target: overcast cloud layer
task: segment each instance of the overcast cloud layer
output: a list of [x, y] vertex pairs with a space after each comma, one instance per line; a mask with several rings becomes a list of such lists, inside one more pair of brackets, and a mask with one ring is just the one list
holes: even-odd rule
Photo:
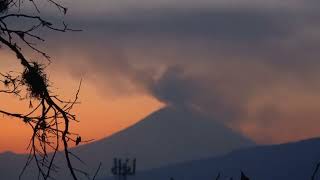
[[[50, 52], [55, 55], [57, 63], [62, 65], [76, 77], [83, 76], [98, 85], [103, 93], [116, 93], [120, 95], [129, 95], [133, 93], [149, 93], [168, 105], [188, 106], [215, 117], [260, 143], [273, 143], [305, 138], [319, 135], [320, 124], [317, 120], [320, 116], [320, 73], [319, 52], [320, 42], [319, 3], [313, 0], [303, 1], [271, 1], [263, 8], [263, 1], [243, 0], [238, 9], [235, 5], [236, 1], [224, 1], [223, 6], [217, 1], [201, 1], [199, 2], [212, 4], [206, 8], [179, 8], [179, 4], [183, 7], [190, 2], [176, 0], [172, 8], [159, 8], [133, 9], [122, 14], [106, 16], [91, 12], [91, 4], [80, 17], [69, 20], [74, 25], [82, 28], [85, 32], [60, 35], [54, 34], [49, 42], [52, 46]], [[92, 3], [92, 7], [103, 9], [101, 0], [101, 6]], [[141, 5], [147, 3], [141, 0]]]

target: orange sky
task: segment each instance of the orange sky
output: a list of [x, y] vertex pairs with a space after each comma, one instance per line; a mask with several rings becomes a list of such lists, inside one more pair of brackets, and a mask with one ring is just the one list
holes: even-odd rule
[[[318, 105], [320, 101], [320, 97], [317, 92], [309, 92], [303, 87], [297, 85], [292, 87], [283, 83], [279, 83], [279, 87], [270, 87], [264, 92], [252, 96], [244, 106], [248, 114], [247, 118], [228, 125], [232, 128], [259, 143], [269, 144], [270, 143], [280, 143], [313, 137], [319, 135], [318, 120]], [[152, 112], [164, 106], [163, 104], [150, 95], [144, 92], [128, 94], [113, 92], [111, 87], [106, 87], [102, 90], [96, 86], [98, 82], [85, 76], [84, 75], [80, 95], [81, 104], [75, 106], [74, 111], [81, 123], [72, 123], [71, 128], [73, 132], [78, 133], [86, 140], [93, 139], [97, 140], [110, 135], [135, 123]], [[0, 115], [0, 152], [7, 151], [12, 151], [20, 153], [25, 152], [32, 132], [24, 123], [16, 119], [10, 118]], [[48, 72], [51, 80], [54, 84], [52, 91], [61, 96], [67, 100], [71, 99], [78, 87], [80, 79], [75, 78], [70, 74], [66, 72], [59, 72], [55, 66], [58, 64], [53, 63]], [[0, 94], [0, 109], [15, 112], [28, 111], [28, 102], [22, 103], [14, 97]], [[18, 66], [15, 62], [14, 57], [1, 52], [1, 57], [0, 68], [1, 72], [5, 72], [9, 70], [16, 70]], [[265, 112], [260, 112], [271, 104], [271, 108]], [[258, 122], [256, 119], [264, 118], [265, 123]]]
[[[86, 139], [100, 139], [124, 128], [127, 127], [141, 119], [150, 113], [160, 108], [163, 105], [150, 96], [142, 95], [123, 97], [102, 96], [91, 86], [84, 83], [82, 87], [80, 96], [81, 104], [74, 108], [74, 111], [81, 123], [73, 123], [71, 127], [73, 132], [76, 132]], [[31, 131], [28, 126], [16, 119], [5, 117], [1, 115], [0, 120], [1, 124], [0, 129], [1, 134], [0, 139], [0, 152], [8, 150], [18, 152], [25, 152], [27, 144], [31, 134]], [[28, 106], [28, 104], [20, 104], [11, 97], [1, 97], [1, 102], [7, 102], [4, 107], [2, 103], [0, 108], [5, 107], [6, 110], [13, 110], [24, 109], [23, 105]], [[66, 84], [74, 84], [75, 86], [70, 87], [77, 87], [72, 79], [64, 79]]]
[[[81, 105], [75, 106], [74, 111], [81, 123], [73, 123], [71, 127], [73, 132], [79, 133], [84, 139], [100, 139], [129, 126], [146, 116], [150, 113], [164, 106], [154, 98], [143, 94], [137, 94], [125, 96], [119, 96], [112, 94], [103, 94], [91, 83], [87, 81], [84, 76], [80, 94]], [[7, 151], [12, 151], [21, 153], [25, 152], [32, 132], [27, 125], [17, 119], [6, 117], [0, 114], [0, 134], [0, 152]], [[73, 94], [77, 90], [80, 80], [74, 79], [71, 75], [58, 72], [50, 72], [50, 77], [54, 85], [53, 91], [67, 99], [71, 99]], [[1, 94], [0, 97], [1, 101], [0, 106], [1, 110], [7, 110], [13, 112], [26, 112], [28, 109], [28, 103], [24, 102], [24, 103], [19, 102], [16, 97]], [[10, 69], [14, 69], [14, 63], [12, 64], [7, 61], [0, 62], [1, 71]], [[2, 53], [3, 59], [10, 59], [13, 57], [6, 56]]]
[[[317, 92], [308, 92], [304, 87], [298, 86], [292, 87], [280, 82], [279, 87], [275, 86], [248, 99], [248, 104], [244, 104], [243, 108], [247, 109], [248, 116], [241, 121], [229, 124], [230, 127], [242, 133], [256, 142], [265, 144], [274, 143], [280, 143], [313, 137], [319, 135], [318, 120], [318, 105], [320, 101], [320, 97]], [[106, 87], [103, 93], [101, 87], [97, 87], [95, 80], [83, 77], [83, 81], [80, 94], [80, 98], [81, 104], [75, 106], [74, 111], [81, 123], [73, 123], [71, 126], [72, 131], [78, 133], [86, 140], [93, 139], [97, 140], [110, 135], [135, 123], [152, 112], [164, 106], [162, 103], [146, 93], [119, 94], [112, 92], [112, 88]], [[7, 151], [12, 151], [20, 153], [26, 152], [26, 148], [32, 133], [28, 126], [16, 119], [6, 117], [0, 114], [0, 152]], [[74, 94], [78, 87], [80, 79], [74, 78], [70, 73], [57, 71], [55, 68], [49, 68], [48, 72], [51, 80], [55, 85], [51, 90], [68, 100]], [[22, 103], [14, 97], [1, 94], [0, 97], [1, 101], [0, 105], [0, 109], [15, 112], [28, 111], [28, 102]], [[0, 62], [1, 72], [16, 69], [17, 65], [8, 60], [14, 58], [2, 53], [3, 61]], [[262, 119], [265, 123], [258, 122], [256, 119]], [[267, 112], [260, 112], [264, 108]], [[266, 108], [269, 104], [271, 109]]]
[[[77, 124], [73, 123], [71, 129], [86, 139], [100, 139], [131, 125], [164, 105], [151, 95], [156, 96], [164, 102], [179, 100], [176, 95], [182, 95], [182, 101], [203, 111], [240, 133], [260, 144], [280, 143], [320, 136], [320, 125], [318, 119], [320, 115], [320, 94], [318, 50], [320, 39], [318, 21], [312, 17], [318, 17], [318, 11], [310, 11], [314, 7], [314, 3], [280, 3], [275, 1], [270, 3], [256, 3], [252, 0], [239, 1], [239, 7], [227, 7], [229, 3], [222, 0], [197, 2], [193, 1], [182, 5], [180, 1], [137, 0], [134, 4], [141, 9], [135, 9], [133, 4], [104, 1], [67, 0], [66, 5], [72, 7], [70, 19], [76, 27], [84, 28], [84, 32], [61, 35], [43, 33], [47, 42], [36, 45], [53, 57], [53, 62], [48, 71], [53, 86], [50, 90], [67, 100], [71, 99], [77, 89], [81, 75], [83, 80], [80, 96], [81, 104], [73, 109], [81, 122]], [[0, 152], [6, 151], [25, 152], [31, 132], [25, 124], [17, 120], [0, 115]], [[5, 48], [0, 47], [0, 72], [6, 72], [10, 70], [21, 72], [20, 66], [14, 54], [7, 52]], [[27, 110], [28, 102], [22, 103], [13, 97], [0, 94], [0, 109], [20, 113]], [[183, 72], [170, 74], [165, 71], [173, 67], [181, 68]], [[169, 96], [153, 92], [155, 87], [169, 92]], [[159, 6], [176, 7], [180, 8], [159, 9]], [[152, 7], [158, 7], [157, 11]]]

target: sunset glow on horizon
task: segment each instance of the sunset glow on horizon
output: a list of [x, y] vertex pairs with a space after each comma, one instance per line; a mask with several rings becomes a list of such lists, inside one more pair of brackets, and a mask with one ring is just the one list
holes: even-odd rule
[[[80, 94], [81, 104], [76, 106], [74, 112], [80, 121], [79, 123], [75, 122], [71, 123], [72, 132], [80, 134], [84, 140], [99, 140], [119, 131], [137, 122], [154, 111], [162, 107], [163, 105], [152, 97], [144, 95], [140, 95], [125, 97], [104, 97], [98, 94], [94, 94], [88, 93], [93, 89], [84, 83]], [[11, 151], [19, 153], [24, 153], [28, 152], [26, 149], [32, 134], [30, 127], [18, 119], [8, 117], [1, 115], [0, 119], [1, 123], [0, 132], [1, 132], [0, 141], [0, 152], [7, 151]], [[19, 104], [15, 103], [9, 106], [11, 110], [13, 108], [18, 112], [18, 107], [28, 106], [28, 104]], [[0, 97], [7, 101], [12, 101], [12, 97], [6, 98]]]
[[[115, 1], [81, 1], [67, 0], [71, 10], [70, 16], [54, 17], [51, 10], [45, 15], [50, 19], [61, 18], [74, 27], [84, 30], [60, 33], [50, 31], [38, 32], [47, 41], [37, 44], [39, 48], [49, 54], [52, 58], [51, 64], [26, 47], [21, 48], [30, 60], [35, 59], [50, 65], [47, 70], [51, 85], [50, 90], [63, 99], [69, 100], [73, 98], [82, 79], [79, 103], [73, 110], [81, 122], [71, 124], [71, 131], [79, 134], [86, 140], [101, 139], [132, 125], [150, 114], [168, 105], [186, 107], [191, 107], [225, 126], [259, 144], [267, 144], [282, 143], [320, 136], [320, 124], [318, 120], [320, 116], [320, 94], [318, 50], [320, 39], [318, 20], [318, 11], [314, 11], [315, 5], [310, 2], [291, 1], [262, 1], [246, 0], [237, 2], [217, 0], [213, 1], [203, 0], [198, 2], [178, 0], [172, 1], [152, 1], [138, 0], [136, 5], [126, 1], [119, 3]], [[0, 152], [7, 151], [25, 153], [31, 133], [30, 129], [23, 123], [16, 119], [0, 115]], [[16, 97], [0, 94], [0, 109], [18, 113], [28, 112], [28, 101], [21, 101]], [[20, 65], [13, 53], [0, 46], [0, 72], [21, 72]]]
[[[71, 132], [80, 134], [84, 140], [98, 140], [111, 135], [137, 122], [146, 116], [164, 106], [163, 103], [148, 95], [142, 94], [129, 95], [120, 97], [120, 96], [113, 94], [104, 94], [94, 86], [94, 83], [89, 83], [84, 76], [79, 97], [80, 104], [76, 105], [73, 112], [81, 122], [71, 122]], [[0, 120], [1, 124], [0, 129], [1, 134], [0, 139], [0, 152], [11, 151], [18, 153], [28, 153], [27, 147], [32, 133], [32, 131], [29, 126], [18, 119], [1, 115]], [[72, 99], [79, 85], [80, 79], [76, 79], [66, 73], [56, 72], [51, 72], [50, 75], [51, 76], [53, 85], [52, 90], [61, 97], [68, 99]], [[0, 97], [2, 102], [7, 102], [1, 104], [1, 109], [11, 111], [16, 113], [29, 112], [28, 101], [19, 101], [19, 98], [13, 95], [2, 95]], [[1, 65], [3, 69], [5, 62], [9, 61], [2, 61]]]
[[0, 179], [9, 180], [17, 179], [21, 180], [48, 179], [66, 180], [95, 179], [107, 180], [116, 179], [149, 180], [182, 179], [187, 180], [204, 179], [232, 179], [287, 180], [316, 179], [320, 177], [320, 63], [319, 58], [320, 36], [320, 0], [134, 0], [0, 0]]

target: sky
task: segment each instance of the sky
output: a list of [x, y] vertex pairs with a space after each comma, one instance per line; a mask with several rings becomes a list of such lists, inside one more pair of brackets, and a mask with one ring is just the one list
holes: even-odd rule
[[[53, 62], [49, 69], [49, 73], [55, 86], [54, 90], [66, 97], [70, 96], [76, 89], [80, 79], [83, 78], [83, 87], [81, 91], [81, 104], [76, 110], [82, 122], [73, 128], [89, 139], [100, 139], [128, 126], [164, 106], [186, 106], [196, 109], [260, 144], [281, 143], [320, 136], [319, 110], [320, 104], [320, 91], [318, 49], [320, 43], [319, 2], [315, 0], [300, 1], [296, 0], [269, 1], [255, 0], [200, 0], [196, 1], [186, 0], [121, 0], [94, 0], [90, 1], [78, 0], [67, 0], [63, 2], [70, 8], [67, 16], [57, 15], [53, 7], [48, 10], [46, 16], [56, 21], [61, 18], [74, 27], [84, 30], [80, 32], [64, 33], [42, 32], [48, 41], [41, 45], [53, 58]], [[28, 130], [14, 120], [1, 117], [0, 121], [5, 124], [0, 130], [3, 134], [0, 139], [0, 151], [11, 150], [23, 153], [28, 137]], [[1, 55], [0, 69], [14, 68], [14, 56], [10, 56], [7, 51], [0, 49]], [[21, 104], [8, 103], [0, 108], [18, 107], [23, 109]], [[15, 139], [13, 143], [5, 141], [8, 137]], [[9, 99], [4, 102], [10, 102], [11, 97], [3, 97]]]

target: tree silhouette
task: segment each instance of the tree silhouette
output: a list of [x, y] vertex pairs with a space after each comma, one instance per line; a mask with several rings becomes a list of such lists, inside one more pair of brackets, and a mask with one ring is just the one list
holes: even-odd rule
[[[78, 160], [78, 157], [69, 151], [69, 143], [71, 142], [77, 145], [81, 142], [81, 137], [77, 134], [70, 132], [69, 125], [71, 121], [77, 121], [76, 116], [70, 112], [78, 102], [78, 98], [81, 82], [73, 100], [69, 101], [65, 101], [60, 98], [50, 90], [50, 81], [46, 73], [46, 65], [51, 63], [50, 57], [36, 46], [34, 42], [42, 42], [46, 40], [38, 34], [39, 30], [46, 29], [50, 31], [60, 31], [58, 32], [77, 31], [69, 28], [62, 20], [61, 25], [52, 23], [41, 15], [40, 10], [36, 2], [32, 0], [0, 0], [0, 44], [1, 48], [7, 48], [15, 55], [23, 70], [20, 72], [0, 72], [0, 79], [2, 86], [0, 93], [4, 93], [10, 95], [14, 95], [21, 100], [27, 100], [30, 112], [26, 114], [16, 112], [0, 110], [0, 114], [20, 119], [24, 123], [28, 124], [33, 131], [28, 148], [29, 152], [29, 157], [20, 175], [20, 178], [31, 162], [35, 161], [40, 175], [44, 180], [52, 177], [52, 171], [56, 171], [57, 167], [54, 160], [58, 151], [63, 150], [67, 166], [74, 180], [77, 180], [78, 173], [87, 174], [83, 171], [73, 167], [71, 156]], [[27, 57], [23, 51], [25, 49], [30, 49], [34, 52], [38, 53], [43, 57], [42, 60], [34, 61]], [[47, 2], [56, 8], [61, 14], [67, 14], [67, 8], [54, 0], [41, 0]], [[31, 4], [32, 10], [28, 5]]]

